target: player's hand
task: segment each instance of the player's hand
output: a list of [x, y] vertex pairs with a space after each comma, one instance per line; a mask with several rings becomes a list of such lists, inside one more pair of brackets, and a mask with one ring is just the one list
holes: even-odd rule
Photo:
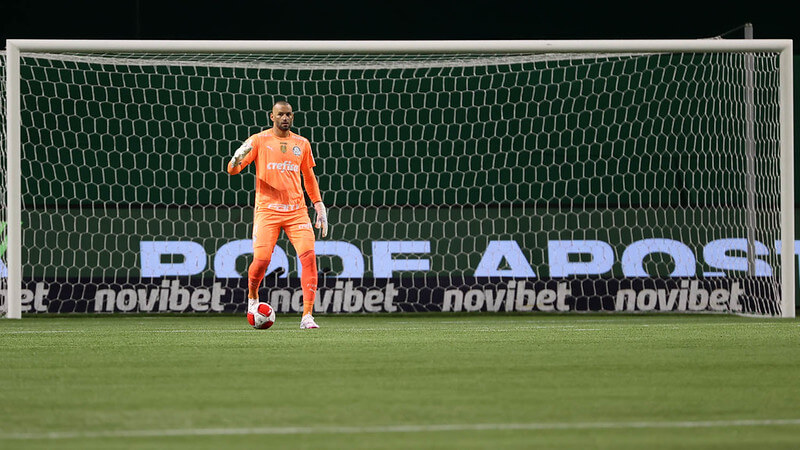
[[321, 229], [321, 236], [324, 237], [328, 234], [328, 226], [327, 211], [325, 205], [321, 202], [316, 202], [314, 206], [316, 213], [316, 219], [315, 226], [317, 229]]

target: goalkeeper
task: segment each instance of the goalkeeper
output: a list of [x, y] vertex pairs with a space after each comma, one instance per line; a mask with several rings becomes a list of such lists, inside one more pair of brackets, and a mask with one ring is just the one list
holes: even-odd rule
[[312, 314], [317, 288], [317, 268], [315, 250], [315, 237], [309, 217], [301, 184], [301, 174], [309, 197], [313, 203], [316, 214], [315, 228], [321, 229], [321, 236], [325, 237], [328, 231], [327, 212], [321, 198], [318, 182], [313, 169], [315, 165], [309, 140], [290, 131], [293, 121], [293, 108], [288, 102], [278, 100], [273, 107], [269, 117], [274, 126], [250, 137], [236, 151], [226, 167], [230, 175], [239, 174], [249, 163], [256, 161], [256, 190], [253, 235], [254, 258], [248, 270], [248, 311], [258, 303], [258, 289], [269, 265], [273, 250], [282, 228], [299, 256], [302, 268], [301, 284], [303, 292], [303, 312], [300, 329], [318, 328]]

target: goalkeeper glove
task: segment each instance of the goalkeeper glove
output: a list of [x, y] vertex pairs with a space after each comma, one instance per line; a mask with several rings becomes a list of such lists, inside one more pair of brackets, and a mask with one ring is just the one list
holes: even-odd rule
[[249, 154], [252, 149], [251, 140], [247, 140], [239, 149], [237, 149], [232, 158], [231, 163], [232, 167], [238, 166], [245, 157]]
[[321, 233], [322, 237], [326, 237], [328, 230], [328, 226], [327, 211], [325, 206], [321, 201], [315, 203], [314, 206], [316, 213], [316, 219], [315, 226], [317, 229], [321, 229]]

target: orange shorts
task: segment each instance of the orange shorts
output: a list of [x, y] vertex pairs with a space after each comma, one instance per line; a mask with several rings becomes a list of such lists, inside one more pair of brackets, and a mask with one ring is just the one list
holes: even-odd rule
[[[252, 237], [253, 241], [253, 247], [265, 250], [270, 257], [282, 229], [285, 231], [297, 254], [301, 255], [310, 250], [314, 250], [315, 238], [307, 208], [301, 208], [297, 210], [285, 212], [262, 208], [256, 210]], [[268, 247], [263, 249], [259, 247]]]

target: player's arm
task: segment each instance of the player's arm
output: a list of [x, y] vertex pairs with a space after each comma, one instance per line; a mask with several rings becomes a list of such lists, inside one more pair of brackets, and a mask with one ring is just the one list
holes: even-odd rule
[[255, 159], [256, 153], [253, 149], [254, 143], [254, 139], [251, 137], [240, 146], [235, 152], [233, 156], [227, 165], [227, 172], [232, 175], [235, 175], [239, 173], [249, 164]]
[[301, 169], [306, 190], [314, 206], [316, 213], [315, 227], [322, 230], [321, 231], [322, 238], [326, 236], [328, 232], [328, 227], [327, 210], [322, 200], [318, 182], [312, 166], [308, 165], [301, 165]]

